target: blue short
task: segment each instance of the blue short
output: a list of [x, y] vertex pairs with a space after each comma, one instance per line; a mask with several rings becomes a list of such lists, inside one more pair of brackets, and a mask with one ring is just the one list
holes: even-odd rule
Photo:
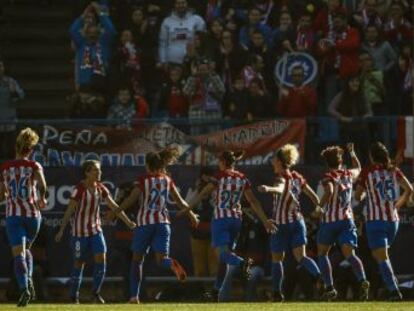
[[14, 216], [10, 216], [6, 218], [6, 228], [9, 244], [13, 247], [20, 245], [26, 244], [31, 244], [35, 239], [39, 231], [41, 223], [41, 217], [32, 217]]
[[146, 254], [149, 250], [150, 246], [153, 251], [159, 253], [169, 255], [170, 240], [171, 232], [170, 224], [163, 223], [161, 224], [151, 224], [139, 226], [134, 229], [134, 231], [131, 249], [134, 252], [140, 254]]
[[332, 245], [336, 243], [340, 246], [346, 244], [350, 245], [355, 248], [357, 247], [357, 232], [356, 227], [353, 220], [343, 220], [327, 223], [321, 223], [317, 236], [317, 243], [324, 245]]
[[242, 223], [241, 219], [237, 218], [221, 218], [212, 220], [211, 224], [212, 244], [213, 247], [217, 247], [228, 246], [230, 250], [234, 249], [240, 232]]
[[398, 230], [399, 224], [398, 222], [384, 221], [367, 221], [366, 224], [366, 229], [368, 241], [369, 246], [372, 250], [391, 246], [395, 239]]
[[71, 242], [74, 254], [75, 260], [85, 261], [90, 253], [94, 255], [107, 252], [106, 242], [104, 236], [102, 232], [100, 232], [94, 235], [85, 237], [80, 237], [72, 236]]
[[271, 252], [276, 253], [281, 253], [287, 251], [287, 250], [296, 248], [303, 245], [307, 245], [307, 233], [305, 224], [304, 220], [298, 220], [291, 223], [278, 225], [276, 233], [272, 234], [270, 241]]

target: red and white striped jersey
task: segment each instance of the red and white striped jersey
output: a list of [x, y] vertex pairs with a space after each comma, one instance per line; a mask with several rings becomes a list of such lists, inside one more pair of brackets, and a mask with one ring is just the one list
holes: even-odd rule
[[324, 214], [321, 219], [323, 223], [327, 223], [350, 219], [353, 219], [352, 202], [352, 195], [353, 187], [352, 174], [350, 170], [344, 169], [335, 169], [326, 173], [321, 181], [322, 185], [327, 185], [325, 184], [331, 183], [333, 187], [333, 193], [329, 201], [325, 204], [324, 209]]
[[273, 213], [272, 218], [275, 220], [276, 224], [286, 224], [291, 223], [297, 220], [303, 219], [303, 215], [300, 211], [299, 201], [299, 197], [301, 193], [303, 188], [307, 183], [302, 175], [295, 171], [289, 171], [291, 172], [284, 173], [276, 177], [283, 179], [285, 185], [282, 194], [275, 194], [273, 201]]
[[0, 168], [0, 180], [4, 185], [7, 194], [6, 203], [6, 217], [12, 216], [35, 217], [41, 217], [40, 212], [36, 204], [38, 197], [36, 186], [36, 182], [34, 178], [34, 172], [43, 170], [42, 166], [37, 162], [20, 158], [19, 160], [11, 160], [2, 164]]
[[137, 226], [150, 225], [148, 224], [170, 223], [167, 205], [170, 190], [176, 186], [170, 176], [161, 173], [159, 174], [147, 174], [140, 177], [139, 176], [137, 185], [141, 192], [141, 201], [140, 208], [137, 214]]
[[394, 207], [399, 197], [399, 179], [405, 175], [397, 168], [387, 169], [382, 165], [374, 164], [362, 170], [357, 183], [365, 189], [367, 196], [366, 220], [369, 221], [375, 220], [392, 221], [398, 221], [399, 217], [397, 209]]
[[233, 170], [225, 170], [219, 172], [216, 176], [216, 206], [214, 210], [214, 219], [229, 218], [241, 218], [242, 213], [240, 201], [245, 190], [250, 188], [251, 186], [250, 182], [243, 173]]
[[72, 227], [72, 235], [78, 237], [86, 237], [94, 235], [102, 231], [100, 215], [100, 206], [103, 200], [109, 196], [109, 191], [102, 183], [96, 182], [95, 188], [93, 191], [87, 187], [82, 181], [75, 187], [70, 198], [78, 202], [78, 205], [71, 221]]

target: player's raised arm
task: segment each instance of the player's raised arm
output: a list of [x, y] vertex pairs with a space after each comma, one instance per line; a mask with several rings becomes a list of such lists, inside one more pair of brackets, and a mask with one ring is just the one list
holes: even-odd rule
[[65, 212], [64, 216], [62, 220], [62, 223], [58, 232], [55, 237], [55, 241], [59, 243], [63, 235], [65, 229], [71, 218], [73, 214], [76, 210], [78, 206], [78, 201], [77, 201], [74, 199], [70, 199], [68, 206]]
[[351, 159], [351, 167], [350, 171], [352, 175], [353, 182], [355, 182], [357, 179], [361, 171], [361, 165], [359, 160], [355, 152], [353, 143], [348, 143], [346, 147], [350, 155]]
[[119, 205], [115, 202], [111, 196], [112, 195], [108, 195], [105, 200], [109, 208], [114, 212], [117, 217], [121, 220], [131, 229], [135, 228], [136, 227], [136, 223], [130, 220], [123, 210], [121, 210], [117, 212], [117, 210], [119, 207]]

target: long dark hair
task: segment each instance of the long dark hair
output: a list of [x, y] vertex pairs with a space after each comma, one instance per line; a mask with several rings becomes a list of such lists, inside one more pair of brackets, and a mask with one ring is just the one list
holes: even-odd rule
[[179, 155], [179, 151], [178, 148], [172, 147], [168, 147], [158, 152], [151, 152], [146, 155], [146, 163], [150, 171], [154, 172], [156, 171], [160, 171], [166, 169], [166, 167], [176, 161]]
[[382, 164], [386, 169], [393, 169], [395, 165], [393, 165], [387, 149], [385, 145], [380, 142], [376, 142], [371, 145], [370, 150], [370, 155], [373, 162]]

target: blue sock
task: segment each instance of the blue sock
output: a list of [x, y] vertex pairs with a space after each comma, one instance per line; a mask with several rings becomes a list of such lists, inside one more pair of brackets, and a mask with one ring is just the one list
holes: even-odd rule
[[170, 270], [172, 265], [173, 260], [170, 258], [167, 257], [163, 258], [160, 265], [165, 269]]
[[264, 275], [264, 271], [262, 267], [257, 266], [253, 266], [251, 269], [251, 277], [246, 286], [246, 301], [256, 301], [257, 299], [257, 291], [258, 283], [263, 279]]
[[32, 254], [30, 250], [26, 249], [26, 254], [25, 252], [26, 257], [26, 261], [28, 272], [28, 277], [29, 279], [32, 278], [33, 272], [33, 258]]
[[320, 271], [314, 260], [309, 257], [305, 256], [304, 256], [301, 261], [300, 263], [312, 276], [316, 277], [320, 276]]
[[282, 292], [282, 285], [283, 281], [284, 273], [283, 263], [280, 261], [276, 262], [272, 262], [271, 268], [272, 284], [272, 290], [275, 292]]
[[131, 263], [130, 276], [130, 298], [134, 298], [139, 299], [140, 289], [142, 281], [143, 273], [143, 262], [141, 261], [132, 261]]
[[26, 260], [23, 256], [19, 255], [14, 258], [14, 268], [17, 282], [20, 289], [21, 290], [26, 290], [28, 287], [28, 269], [27, 265]]
[[218, 290], [221, 288], [226, 272], [226, 264], [221, 261], [220, 261], [214, 286], [215, 289]]
[[235, 266], [227, 265], [227, 270], [218, 295], [218, 301], [221, 302], [225, 302], [230, 300], [230, 296], [232, 284], [233, 277], [237, 271], [238, 266]]
[[351, 256], [347, 258], [347, 260], [351, 265], [353, 271], [356, 277], [359, 282], [366, 280], [366, 277], [364, 269], [362, 262], [359, 257], [355, 255], [351, 255]]
[[328, 256], [326, 255], [320, 255], [322, 256], [318, 256], [318, 262], [321, 274], [325, 287], [332, 287], [333, 285], [332, 267]]
[[93, 281], [93, 288], [92, 290], [94, 294], [99, 293], [105, 277], [106, 269], [106, 263], [96, 263], [94, 264]]
[[80, 268], [74, 267], [72, 271], [71, 278], [71, 285], [70, 294], [71, 298], [78, 298], [79, 296], [79, 290], [81, 285], [83, 274], [83, 266]]
[[232, 252], [230, 251], [222, 251], [220, 254], [220, 261], [232, 266], [240, 266], [243, 261], [244, 261], [243, 259]]
[[398, 290], [398, 285], [397, 285], [395, 276], [392, 268], [391, 263], [389, 260], [387, 260], [380, 263], [379, 264], [380, 273], [381, 273], [384, 282], [386, 286], [389, 291], [393, 291]]

